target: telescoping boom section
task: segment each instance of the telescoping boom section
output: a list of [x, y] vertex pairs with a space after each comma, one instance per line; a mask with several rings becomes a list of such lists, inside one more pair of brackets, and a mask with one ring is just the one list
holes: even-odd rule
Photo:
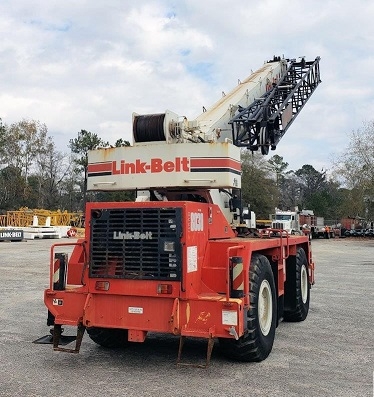
[[[85, 331], [96, 344], [108, 347], [124, 347], [133, 342], [143, 342], [148, 333], [167, 333], [179, 336], [178, 363], [183, 365], [182, 352], [185, 337], [205, 338], [207, 342], [206, 367], [209, 362], [214, 343], [218, 340], [222, 352], [228, 357], [243, 361], [262, 361], [272, 350], [276, 328], [281, 320], [302, 321], [308, 316], [311, 286], [314, 282], [314, 266], [309, 238], [296, 230], [294, 235], [283, 229], [272, 229], [262, 232], [254, 229], [254, 214], [241, 197], [241, 146], [254, 150], [257, 145], [264, 154], [269, 146], [275, 146], [295, 115], [293, 106], [303, 107], [301, 101], [311, 94], [319, 80], [316, 63], [300, 64], [286, 60], [275, 59], [250, 76], [208, 110], [191, 122], [169, 111], [154, 115], [133, 115], [133, 146], [101, 149], [89, 152], [87, 190], [115, 191], [130, 190], [137, 192], [133, 202], [89, 202], [85, 214], [85, 237], [75, 242], [70, 258], [60, 250], [66, 243], [52, 245], [50, 260], [50, 283], [43, 296], [48, 310], [48, 325], [53, 326], [52, 337], [48, 339], [58, 351], [79, 352]], [[75, 347], [64, 346], [72, 339], [61, 333], [65, 325], [77, 327]], [[314, 71], [316, 79], [312, 79], [306, 69]], [[266, 113], [262, 112], [262, 104], [267, 104]], [[295, 95], [300, 97], [295, 106]]]
[[245, 147], [253, 151], [261, 148], [262, 154], [267, 154], [270, 148], [274, 150], [282, 137], [294, 121], [321, 81], [320, 78], [319, 63], [320, 59], [318, 56], [314, 61], [307, 61], [303, 58], [298, 62], [295, 60], [288, 60], [286, 71], [272, 81], [271, 87], [263, 95], [252, 102], [249, 106], [245, 107], [240, 106], [237, 113], [230, 121], [232, 128], [233, 140], [236, 146]]

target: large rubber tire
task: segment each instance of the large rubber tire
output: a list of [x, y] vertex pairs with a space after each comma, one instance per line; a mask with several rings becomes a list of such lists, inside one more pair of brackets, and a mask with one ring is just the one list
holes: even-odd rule
[[293, 302], [293, 309], [284, 311], [284, 321], [297, 322], [304, 321], [308, 314], [310, 302], [310, 284], [309, 279], [308, 264], [305, 252], [303, 248], [299, 247], [296, 254], [295, 273], [295, 277], [289, 277], [294, 281], [292, 286], [286, 285], [286, 291], [290, 288], [295, 288], [295, 297], [294, 295], [295, 302]]
[[128, 331], [124, 329], [114, 329], [94, 327], [89, 327], [91, 328], [87, 328], [87, 332], [90, 338], [96, 343], [104, 347], [109, 348], [116, 348], [125, 347], [128, 343]]
[[265, 256], [253, 253], [250, 266], [250, 307], [247, 314], [247, 329], [244, 335], [237, 340], [229, 338], [220, 338], [220, 344], [222, 352], [228, 357], [240, 361], [262, 361], [270, 354], [273, 345], [275, 334], [277, 314], [276, 297], [276, 292], [273, 274], [269, 260]]

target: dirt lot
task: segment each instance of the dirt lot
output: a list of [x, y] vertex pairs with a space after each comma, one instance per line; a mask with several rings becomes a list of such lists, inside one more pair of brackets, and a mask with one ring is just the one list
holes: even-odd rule
[[[108, 350], [101, 348], [85, 336], [80, 355], [53, 352], [50, 345], [35, 345], [32, 341], [48, 333], [46, 322], [46, 310], [43, 304], [43, 291], [48, 283], [49, 246], [62, 240], [41, 240], [8, 243], [0, 241], [0, 284], [1, 292], [0, 317], [1, 321], [0, 336], [0, 396], [103, 396], [124, 396], [128, 397], [159, 396], [203, 397], [208, 396], [335, 396], [373, 396], [374, 346], [374, 240], [342, 239], [314, 240], [312, 244], [316, 268], [316, 284], [313, 288], [310, 312], [306, 321], [297, 324], [281, 323], [277, 330], [275, 343], [271, 355], [262, 363], [247, 364], [229, 361], [221, 355], [217, 344], [213, 351], [211, 366], [207, 370], [188, 367], [177, 368], [175, 364], [179, 340], [175, 337], [151, 335], [144, 344], [135, 344], [125, 350]], [[206, 350], [206, 341], [186, 341], [183, 359], [187, 361], [202, 360]]]

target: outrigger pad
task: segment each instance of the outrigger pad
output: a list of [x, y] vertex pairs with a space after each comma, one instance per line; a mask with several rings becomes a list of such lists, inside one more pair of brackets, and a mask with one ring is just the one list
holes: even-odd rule
[[[53, 335], [46, 335], [32, 342], [32, 343], [41, 344], [53, 344]], [[65, 346], [66, 345], [76, 340], [77, 336], [73, 336], [61, 335], [59, 341], [59, 345]]]

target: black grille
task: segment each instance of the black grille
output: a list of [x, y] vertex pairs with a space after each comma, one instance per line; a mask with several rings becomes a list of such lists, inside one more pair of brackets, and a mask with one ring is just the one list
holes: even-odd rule
[[180, 280], [181, 274], [181, 244], [180, 240], [182, 233], [182, 208], [117, 208], [115, 209], [92, 210], [91, 217], [90, 270], [90, 277], [137, 279], [172, 280]]
[[279, 229], [283, 230], [284, 228], [284, 224], [281, 222], [274, 222], [272, 227], [275, 229]]

